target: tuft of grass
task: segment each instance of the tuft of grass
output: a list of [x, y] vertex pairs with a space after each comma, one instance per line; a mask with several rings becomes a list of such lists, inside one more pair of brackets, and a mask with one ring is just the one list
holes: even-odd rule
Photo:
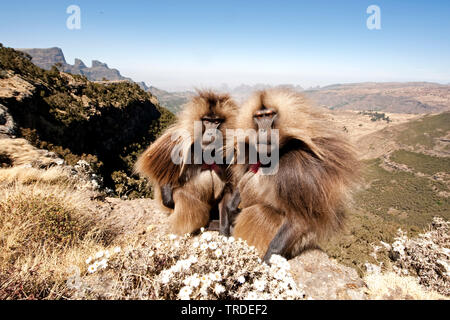
[[367, 275], [364, 279], [368, 288], [369, 299], [374, 300], [443, 300], [447, 298], [433, 291], [429, 291], [420, 285], [415, 277], [407, 276], [400, 276], [393, 272], [389, 272], [381, 274], [373, 274]]
[[[16, 167], [7, 169], [0, 169], [0, 299], [58, 299], [66, 297], [69, 292], [65, 284], [73, 266], [83, 266], [82, 257], [99, 248], [112, 242], [115, 236], [114, 228], [102, 221], [93, 211], [90, 198], [91, 193], [87, 190], [76, 189], [66, 181], [71, 181], [69, 177], [58, 184], [56, 177], [64, 177], [64, 171], [58, 168], [43, 170], [33, 169], [31, 174], [25, 174], [33, 168]], [[33, 175], [33, 182], [29, 179]]]

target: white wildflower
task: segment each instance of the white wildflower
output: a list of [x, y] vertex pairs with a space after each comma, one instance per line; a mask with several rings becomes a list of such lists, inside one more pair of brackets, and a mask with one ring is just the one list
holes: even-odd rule
[[244, 284], [246, 280], [244, 276], [239, 276], [241, 277], [237, 277], [239, 278], [237, 279], [239, 283], [243, 284], [243, 282]]
[[180, 263], [182, 269], [184, 270], [188, 270], [191, 266], [191, 261], [187, 260], [182, 260], [178, 263]]
[[269, 262], [272, 264], [278, 265], [279, 263], [283, 261], [284, 258], [282, 256], [275, 254], [274, 254], [270, 257]]
[[85, 261], [86, 264], [90, 264], [92, 261], [92, 257], [88, 257]]
[[177, 237], [177, 235], [173, 234], [169, 234], [169, 236], [168, 236], [170, 240], [175, 240]]
[[253, 291], [249, 292], [245, 298], [245, 300], [257, 300], [259, 297], [257, 293]]
[[211, 241], [212, 237], [212, 234], [210, 232], [206, 232], [202, 234], [201, 238], [204, 240], [209, 241], [207, 242]]
[[96, 253], [95, 258], [98, 259], [102, 257], [103, 257], [104, 253], [103, 251], [100, 251]]
[[209, 276], [208, 275], [204, 275], [200, 277], [200, 279], [203, 284], [203, 286], [207, 287], [206, 288], [210, 286], [211, 282], [211, 280]]
[[200, 228], [201, 233], [203, 233], [205, 230], [205, 228], [203, 227]]
[[172, 273], [169, 271], [163, 271], [161, 281], [163, 284], [167, 284], [171, 279], [172, 277]]
[[94, 265], [90, 265], [87, 270], [88, 270], [89, 273], [93, 273], [97, 271], [97, 266], [93, 264]]
[[179, 294], [179, 298], [183, 300], [189, 300], [192, 292], [192, 289], [188, 286], [184, 286], [186, 287], [181, 288]]
[[209, 278], [213, 281], [220, 281], [222, 280], [222, 276], [220, 272], [218, 271], [214, 272], [216, 273], [211, 273], [209, 274]]
[[201, 281], [200, 280], [200, 279], [197, 274], [194, 274], [194, 275], [188, 278], [189, 279], [188, 281], [188, 285], [194, 288], [198, 287], [199, 286]]
[[228, 242], [231, 243], [235, 241], [235, 238], [231, 236], [231, 237], [228, 238]]
[[215, 250], [214, 254], [215, 254], [217, 258], [221, 257], [223, 253], [221, 249], [216, 249], [218, 250]]
[[208, 244], [204, 243], [202, 243], [200, 247], [201, 250], [204, 251], [208, 249]]
[[122, 249], [118, 246], [117, 246], [113, 249], [113, 253], [119, 253], [121, 250]]
[[154, 255], [154, 251], [150, 251], [149, 253], [149, 257], [155, 256]]
[[278, 280], [282, 280], [286, 278], [287, 274], [288, 273], [284, 270], [286, 269], [280, 269], [274, 274], [274, 278]]
[[195, 248], [198, 248], [200, 245], [201, 244], [197, 241], [196, 240], [193, 244], [194, 249]]
[[264, 280], [257, 280], [254, 282], [254, 286], [256, 290], [261, 292], [264, 291], [266, 284]]
[[197, 263], [198, 261], [198, 260], [197, 256], [193, 255], [192, 255], [188, 258], [188, 262], [189, 260], [193, 265], [193, 263]]
[[98, 267], [102, 268], [103, 269], [107, 267], [107, 259], [102, 259], [102, 260], [98, 262]]
[[225, 287], [219, 284], [216, 284], [214, 290], [214, 292], [218, 295], [219, 295], [224, 292], [225, 292]]
[[216, 242], [210, 242], [209, 244], [209, 248], [212, 250], [218, 249], [216, 248], [218, 247]]

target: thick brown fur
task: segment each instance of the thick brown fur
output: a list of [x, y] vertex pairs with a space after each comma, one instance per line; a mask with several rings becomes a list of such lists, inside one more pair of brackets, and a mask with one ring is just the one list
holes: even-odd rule
[[[204, 115], [214, 114], [225, 120], [219, 127], [224, 137], [226, 128], [232, 128], [237, 110], [237, 106], [227, 94], [217, 94], [211, 91], [200, 91], [180, 113], [175, 124], [168, 128], [139, 158], [135, 166], [135, 171], [148, 177], [155, 190], [155, 198], [159, 201], [162, 208], [172, 213], [170, 219], [172, 232], [178, 234], [191, 233], [207, 225], [210, 217], [210, 210], [220, 201], [227, 184], [227, 179], [230, 175], [226, 166], [220, 166], [222, 170], [218, 173], [213, 170], [202, 170], [202, 164], [185, 163], [188, 156], [192, 156], [192, 146], [194, 142], [194, 121], [200, 121]], [[160, 192], [160, 187], [168, 184], [173, 187], [173, 199], [176, 207], [172, 210], [163, 205]], [[171, 158], [171, 154], [176, 145], [182, 143], [182, 149], [183, 163], [175, 164]], [[173, 141], [172, 135], [180, 136], [179, 132], [187, 132], [189, 136]]]
[[274, 175], [262, 175], [260, 169], [256, 174], [250, 171], [248, 164], [233, 166], [233, 177], [241, 196], [241, 211], [236, 220], [233, 232], [234, 237], [245, 239], [250, 245], [255, 245], [263, 255], [267, 252], [272, 241], [283, 225], [287, 227], [289, 234], [284, 235], [290, 243], [283, 253], [286, 257], [292, 257], [313, 246], [320, 240], [341, 229], [343, 225], [345, 208], [350, 200], [350, 190], [357, 180], [359, 164], [353, 149], [335, 130], [330, 129], [330, 123], [316, 110], [312, 109], [306, 99], [300, 94], [286, 90], [268, 90], [258, 92], [243, 105], [238, 115], [237, 127], [244, 129], [257, 129], [252, 117], [257, 110], [268, 108], [276, 110], [278, 115], [273, 128], [279, 130], [280, 144], [280, 158], [278, 172]]

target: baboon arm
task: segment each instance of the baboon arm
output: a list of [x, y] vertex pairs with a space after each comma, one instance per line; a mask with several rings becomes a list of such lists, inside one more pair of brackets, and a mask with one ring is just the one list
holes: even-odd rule
[[227, 208], [228, 216], [231, 221], [232, 224], [239, 213], [240, 211], [239, 206], [241, 202], [241, 198], [239, 189], [236, 189], [231, 196], [230, 199], [227, 204]]
[[270, 243], [268, 248], [263, 259], [265, 262], [269, 264], [270, 259], [273, 254], [277, 254], [289, 259], [289, 254], [296, 240], [296, 234], [295, 230], [292, 225], [293, 224], [286, 219], [279, 229], [277, 233]]
[[173, 189], [171, 185], [172, 184], [165, 184], [160, 187], [162, 202], [165, 207], [172, 209], [174, 209], [175, 205], [173, 198]]
[[219, 205], [220, 222], [220, 226], [219, 228], [220, 234], [226, 236], [230, 236], [231, 232], [231, 226], [240, 210], [238, 207], [241, 201], [240, 197], [240, 193], [238, 189], [233, 192], [233, 193], [229, 192], [225, 193], [223, 198]]
[[219, 204], [219, 233], [222, 235], [229, 237], [231, 233], [230, 232], [230, 228], [231, 226], [229, 217], [226, 206], [231, 196], [231, 193], [225, 193], [220, 203]]

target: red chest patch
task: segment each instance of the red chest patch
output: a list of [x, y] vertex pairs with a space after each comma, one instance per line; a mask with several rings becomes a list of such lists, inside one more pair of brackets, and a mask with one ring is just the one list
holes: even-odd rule
[[259, 161], [255, 164], [251, 164], [249, 168], [249, 172], [250, 171], [256, 174], [258, 171], [261, 165], [261, 163]]
[[210, 170], [214, 171], [218, 174], [220, 174], [221, 170], [221, 169], [216, 163], [210, 164], [203, 163], [201, 168], [202, 172], [204, 170]]

